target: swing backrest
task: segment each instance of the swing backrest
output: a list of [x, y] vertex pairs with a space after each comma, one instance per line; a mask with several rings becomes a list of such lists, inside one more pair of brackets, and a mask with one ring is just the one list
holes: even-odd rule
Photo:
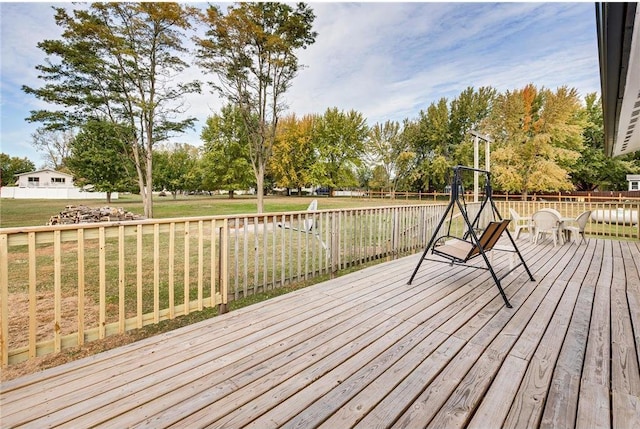
[[441, 246], [434, 247], [432, 252], [449, 259], [460, 262], [465, 262], [480, 254], [480, 245], [485, 253], [492, 250], [509, 223], [511, 219], [505, 219], [501, 221], [493, 221], [489, 223], [479, 238], [477, 243], [473, 242], [470, 237], [466, 240], [456, 239], [450, 241]]
[[[495, 221], [489, 222], [482, 235], [478, 239], [479, 244], [485, 252], [492, 250], [495, 245], [504, 231], [507, 227], [511, 219], [505, 219], [501, 221]], [[479, 253], [479, 249], [476, 245], [473, 255]]]

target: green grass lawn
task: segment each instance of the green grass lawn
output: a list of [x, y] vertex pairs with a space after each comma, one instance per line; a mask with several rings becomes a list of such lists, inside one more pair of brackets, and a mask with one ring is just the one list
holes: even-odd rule
[[[154, 197], [154, 218], [164, 218], [245, 214], [256, 213], [256, 196], [237, 196], [233, 199], [223, 196], [185, 196], [181, 195], [174, 200], [171, 196], [165, 197]], [[107, 205], [105, 200], [84, 200], [0, 199], [0, 227], [6, 228], [11, 227], [36, 226], [46, 225], [51, 216], [55, 215], [64, 210], [66, 205], [83, 205], [91, 207], [103, 207]], [[391, 199], [375, 199], [340, 197], [335, 198], [323, 197], [296, 197], [269, 196], [265, 198], [265, 212], [284, 212], [305, 210], [312, 199], [318, 198], [318, 210], [331, 209], [385, 206], [399, 204], [415, 204], [417, 200]], [[112, 200], [110, 207], [119, 207], [136, 214], [143, 214], [143, 208], [141, 198], [137, 195], [123, 195], [117, 200]], [[433, 200], [423, 200], [422, 203], [433, 203]]]

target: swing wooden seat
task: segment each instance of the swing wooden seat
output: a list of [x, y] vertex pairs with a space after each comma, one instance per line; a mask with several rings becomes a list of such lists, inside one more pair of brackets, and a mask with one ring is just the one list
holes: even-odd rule
[[471, 259], [481, 254], [481, 251], [486, 252], [491, 251], [510, 222], [510, 219], [503, 219], [503, 220], [489, 222], [476, 243], [469, 239], [465, 240], [455, 237], [445, 236], [440, 238], [450, 238], [444, 244], [433, 246], [432, 253], [443, 257], [449, 259], [454, 262], [461, 263], [465, 263]]

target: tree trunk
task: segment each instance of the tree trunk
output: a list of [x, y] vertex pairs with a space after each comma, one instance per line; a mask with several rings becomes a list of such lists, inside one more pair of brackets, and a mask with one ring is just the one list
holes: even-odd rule
[[146, 168], [146, 181], [145, 185], [146, 190], [145, 195], [143, 198], [144, 212], [145, 217], [149, 219], [153, 218], [153, 190], [152, 167], [152, 148], [151, 137], [149, 134], [148, 139], [147, 148], [145, 152], [146, 160], [145, 166]]
[[134, 156], [134, 161], [136, 169], [136, 173], [138, 178], [138, 182], [139, 190], [143, 203], [143, 208], [145, 217], [147, 217], [146, 204], [146, 189], [144, 177], [144, 172], [142, 166], [142, 161], [140, 152], [140, 148], [135, 140], [132, 145], [132, 152]]
[[229, 199], [234, 199], [235, 194], [234, 191], [235, 190], [229, 190], [228, 196], [229, 194]]
[[257, 171], [256, 179], [257, 183], [256, 182], [257, 204], [257, 213], [261, 215], [264, 211], [264, 165], [259, 165]]
[[112, 194], [109, 190], [107, 193], [106, 191], [106, 196], [107, 204], [110, 205], [111, 203], [111, 194]]

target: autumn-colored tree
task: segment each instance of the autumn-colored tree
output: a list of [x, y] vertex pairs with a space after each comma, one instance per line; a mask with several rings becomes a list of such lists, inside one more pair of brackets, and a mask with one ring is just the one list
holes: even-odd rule
[[299, 119], [293, 114], [281, 119], [278, 123], [276, 137], [273, 148], [273, 153], [269, 163], [269, 169], [275, 180], [276, 185], [290, 189], [297, 188], [299, 196], [302, 187], [312, 185], [311, 169], [315, 161], [316, 155], [313, 144], [313, 130], [314, 116], [307, 115]]
[[523, 194], [524, 199], [529, 192], [554, 192], [573, 189], [573, 185], [569, 179], [569, 172], [580, 155], [583, 143], [582, 133], [584, 125], [580, 110], [581, 106], [577, 91], [566, 87], [560, 87], [555, 92], [547, 89], [538, 90], [534, 85], [528, 85], [521, 90], [509, 91], [498, 96], [493, 109], [491, 118], [487, 123], [487, 133], [495, 139], [494, 150], [492, 154], [491, 167], [497, 187], [506, 191]]
[[240, 108], [249, 140], [249, 152], [257, 186], [257, 211], [262, 214], [265, 175], [275, 138], [277, 124], [283, 110], [282, 96], [290, 86], [299, 68], [296, 50], [306, 47], [315, 42], [316, 33], [312, 31], [312, 24], [315, 17], [312, 10], [305, 3], [298, 3], [295, 8], [288, 4], [276, 2], [247, 2], [228, 7], [226, 16], [215, 6], [209, 7], [203, 21], [207, 28], [206, 38], [197, 39], [199, 64], [207, 71], [215, 74], [219, 82], [211, 84], [215, 90], [232, 104]]

